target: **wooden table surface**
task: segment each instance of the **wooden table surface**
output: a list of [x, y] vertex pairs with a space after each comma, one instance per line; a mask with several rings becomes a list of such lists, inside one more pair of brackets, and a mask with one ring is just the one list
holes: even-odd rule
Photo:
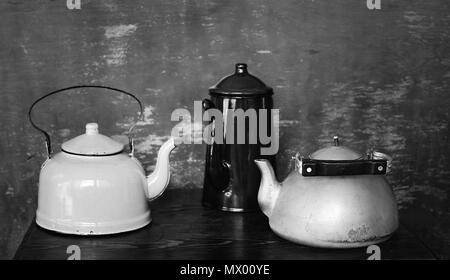
[[[245, 213], [227, 213], [202, 207], [201, 202], [201, 190], [195, 189], [182, 190], [178, 189], [170, 190], [152, 204], [153, 223], [139, 230], [122, 234], [103, 236], [80, 236], [59, 234], [45, 230], [33, 223], [30, 227], [15, 255], [15, 259], [67, 259], [69, 255], [66, 252], [68, 246], [75, 245], [80, 247], [81, 259], [182, 259], [193, 260], [228, 259], [233, 260], [254, 259], [366, 259], [371, 255], [366, 252], [366, 248], [350, 249], [320, 249], [295, 244], [284, 240], [275, 235], [270, 229], [266, 218], [261, 212]], [[402, 224], [399, 229], [391, 239], [379, 245], [381, 252], [381, 259], [434, 259], [435, 254], [424, 244], [415, 238]]]

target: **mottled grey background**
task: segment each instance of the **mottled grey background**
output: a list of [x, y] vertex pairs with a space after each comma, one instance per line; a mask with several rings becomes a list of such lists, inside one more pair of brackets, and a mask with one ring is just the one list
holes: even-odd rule
[[[337, 134], [345, 144], [361, 151], [374, 147], [394, 156], [393, 172], [389, 177], [399, 203], [401, 222], [436, 252], [449, 252], [450, 220], [449, 192], [450, 178], [449, 120], [450, 96], [450, 3], [446, 0], [418, 1], [382, 0], [382, 10], [372, 12], [366, 8], [366, 0], [330, 1], [321, 0], [181, 1], [171, 0], [149, 1], [105, 1], [82, 0], [82, 10], [68, 11], [65, 0], [45, 0], [31, 1], [7, 0], [0, 3], [0, 258], [11, 258], [34, 216], [36, 206], [38, 173], [45, 156], [43, 138], [30, 125], [27, 119], [27, 110], [33, 100], [52, 90], [78, 84], [99, 84], [117, 87], [135, 93], [146, 105], [145, 120], [137, 126], [137, 154], [142, 161], [151, 171], [157, 149], [168, 136], [174, 123], [170, 121], [170, 114], [174, 108], [184, 107], [192, 110], [194, 101], [207, 97], [207, 88], [223, 76], [232, 72], [234, 62], [247, 62], [251, 71], [275, 89], [275, 106], [281, 110], [280, 150], [278, 155], [280, 180], [288, 173], [289, 157], [298, 151], [305, 155], [326, 144]], [[50, 129], [56, 145], [81, 133], [86, 122], [98, 120], [102, 132], [107, 135], [123, 135], [135, 115], [136, 107], [131, 101], [116, 94], [94, 90], [91, 95], [70, 93], [43, 103], [36, 111], [37, 121]], [[185, 145], [178, 148], [172, 157], [171, 188], [201, 188], [205, 147], [201, 145]]]

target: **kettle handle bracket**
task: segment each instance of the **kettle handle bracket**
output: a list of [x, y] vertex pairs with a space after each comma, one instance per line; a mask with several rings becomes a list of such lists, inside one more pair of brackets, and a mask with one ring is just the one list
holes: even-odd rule
[[129, 155], [130, 157], [134, 157], [134, 140], [130, 135], [129, 137], [129, 147], [130, 151]]

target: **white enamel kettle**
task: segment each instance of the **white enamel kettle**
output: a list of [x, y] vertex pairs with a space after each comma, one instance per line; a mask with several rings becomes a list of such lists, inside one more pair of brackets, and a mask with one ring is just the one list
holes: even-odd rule
[[43, 228], [63, 233], [86, 235], [96, 235], [118, 233], [141, 228], [151, 222], [150, 209], [147, 200], [153, 200], [163, 193], [169, 182], [170, 177], [169, 154], [175, 147], [173, 137], [163, 144], [159, 151], [155, 171], [146, 177], [143, 167], [133, 154], [133, 140], [130, 133], [134, 125], [129, 130], [129, 136], [130, 154], [124, 153], [124, 145], [100, 133], [96, 123], [87, 123], [85, 134], [76, 137], [62, 144], [60, 152], [53, 155], [49, 134], [34, 123], [32, 119], [32, 110], [37, 103], [45, 98], [60, 92], [74, 89], [87, 88], [101, 88], [123, 93], [133, 98], [140, 104], [140, 117], [142, 117], [142, 104], [135, 96], [122, 90], [101, 86], [75, 86], [52, 92], [36, 100], [29, 109], [29, 118], [32, 125], [45, 135], [48, 157], [42, 166], [39, 179], [38, 206], [36, 214], [36, 223]]

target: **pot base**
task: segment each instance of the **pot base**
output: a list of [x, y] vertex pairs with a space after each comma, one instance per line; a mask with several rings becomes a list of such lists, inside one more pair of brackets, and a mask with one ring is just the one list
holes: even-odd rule
[[391, 238], [394, 233], [364, 241], [328, 241], [315, 239], [295, 238], [297, 237], [288, 236], [284, 234], [279, 232], [271, 227], [272, 231], [278, 236], [291, 242], [312, 247], [325, 248], [343, 249], [350, 248], [356, 248], [365, 247], [383, 242]]
[[101, 235], [114, 234], [136, 230], [149, 224], [152, 220], [150, 215], [150, 211], [148, 211], [142, 215], [135, 218], [116, 222], [101, 222], [97, 223], [89, 222], [82, 222], [78, 221], [76, 222], [65, 220], [48, 218], [37, 211], [36, 216], [36, 224], [45, 229], [65, 234], [84, 235]]
[[222, 206], [214, 205], [209, 203], [203, 202], [203, 206], [210, 209], [214, 209], [226, 212], [233, 212], [237, 213], [250, 212], [254, 212], [260, 209], [258, 208], [238, 208]]

